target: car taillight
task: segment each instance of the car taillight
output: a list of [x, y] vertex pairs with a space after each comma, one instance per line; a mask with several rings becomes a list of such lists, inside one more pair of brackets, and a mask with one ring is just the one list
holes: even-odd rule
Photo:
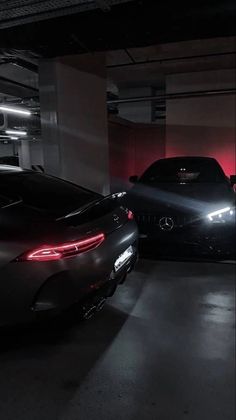
[[72, 257], [82, 253], [93, 249], [99, 246], [105, 239], [105, 235], [102, 233], [100, 234], [76, 241], [69, 242], [54, 246], [50, 245], [46, 246], [42, 246], [31, 251], [30, 251], [18, 258], [18, 261], [37, 261], [37, 262], [41, 261], [45, 262], [46, 261], [51, 261], [60, 260], [64, 258]]
[[127, 216], [129, 220], [133, 220], [134, 219], [134, 215], [132, 211], [130, 209], [127, 214]]

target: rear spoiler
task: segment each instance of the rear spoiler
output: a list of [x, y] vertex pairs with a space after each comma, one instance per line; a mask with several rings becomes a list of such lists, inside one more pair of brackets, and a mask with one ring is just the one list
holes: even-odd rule
[[126, 192], [117, 192], [104, 197], [102, 197], [99, 199], [97, 199], [84, 206], [69, 213], [56, 219], [56, 221], [59, 221], [67, 219], [74, 216], [83, 214], [84, 213], [90, 209], [92, 207], [98, 205], [107, 200], [111, 200], [109, 199], [115, 200], [119, 200], [122, 198], [126, 195]]

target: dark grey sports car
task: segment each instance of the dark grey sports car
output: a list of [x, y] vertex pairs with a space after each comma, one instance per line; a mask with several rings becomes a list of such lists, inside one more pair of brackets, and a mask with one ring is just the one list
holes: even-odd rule
[[122, 193], [105, 197], [65, 181], [46, 175], [9, 166], [0, 166], [0, 325], [33, 321], [41, 314], [54, 314], [78, 303], [84, 317], [88, 318], [97, 310], [101, 309], [107, 297], [113, 294], [117, 285], [125, 280], [127, 273], [131, 271], [137, 258], [137, 228], [131, 211], [121, 205]]
[[156, 250], [167, 255], [171, 252], [177, 255], [181, 250], [188, 251], [196, 250], [198, 252], [215, 255], [235, 255], [235, 196], [233, 186], [236, 182], [236, 175], [227, 178], [218, 162], [214, 158], [200, 157], [176, 157], [158, 160], [151, 165], [140, 178], [134, 177], [130, 179], [135, 184], [127, 196], [126, 203], [134, 213], [139, 227], [140, 237], [143, 241], [151, 245]]

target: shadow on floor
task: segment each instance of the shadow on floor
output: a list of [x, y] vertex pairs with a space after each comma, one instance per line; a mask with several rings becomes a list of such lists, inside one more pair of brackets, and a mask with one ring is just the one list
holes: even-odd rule
[[[2, 330], [1, 335], [0, 366], [1, 371], [0, 380], [0, 399], [1, 413], [4, 409], [4, 405], [7, 403], [6, 412], [10, 418], [26, 419], [36, 412], [34, 419], [43, 419], [43, 407], [47, 407], [47, 418], [55, 419], [65, 405], [71, 398], [75, 390], [79, 388], [81, 383], [109, 347], [130, 315], [108, 305], [101, 313], [91, 320], [68, 326], [67, 322], [62, 322], [58, 319], [48, 325], [34, 326], [26, 328], [14, 328]], [[20, 416], [22, 404], [27, 410], [27, 414]], [[40, 394], [40, 406], [37, 400]]]
[[[142, 291], [143, 284], [142, 279], [137, 281], [135, 289], [130, 293], [130, 283], [120, 286], [120, 292], [124, 300], [124, 306], [121, 305], [118, 298], [117, 303], [112, 299], [107, 303], [102, 311], [89, 321], [79, 321], [69, 315], [58, 317], [49, 322], [38, 325], [32, 325], [27, 327], [1, 328], [0, 333], [1, 338], [0, 355], [0, 418], [5, 420], [4, 413], [8, 419], [24, 420], [29, 417], [37, 420], [42, 419], [46, 410], [48, 419], [56, 419], [79, 388], [84, 379], [108, 350], [126, 322]], [[135, 272], [129, 276], [135, 276]]]

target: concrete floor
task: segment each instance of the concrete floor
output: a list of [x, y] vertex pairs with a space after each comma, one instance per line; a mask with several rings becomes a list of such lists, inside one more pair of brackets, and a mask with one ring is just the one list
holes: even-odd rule
[[38, 330], [16, 331], [8, 330], [1, 333], [0, 366], [0, 420], [95, 420], [99, 419], [152, 420], [234, 420], [235, 372], [234, 358], [235, 320], [234, 306], [235, 278], [235, 265], [229, 264], [140, 261], [136, 271], [97, 317], [80, 325], [47, 327]]

